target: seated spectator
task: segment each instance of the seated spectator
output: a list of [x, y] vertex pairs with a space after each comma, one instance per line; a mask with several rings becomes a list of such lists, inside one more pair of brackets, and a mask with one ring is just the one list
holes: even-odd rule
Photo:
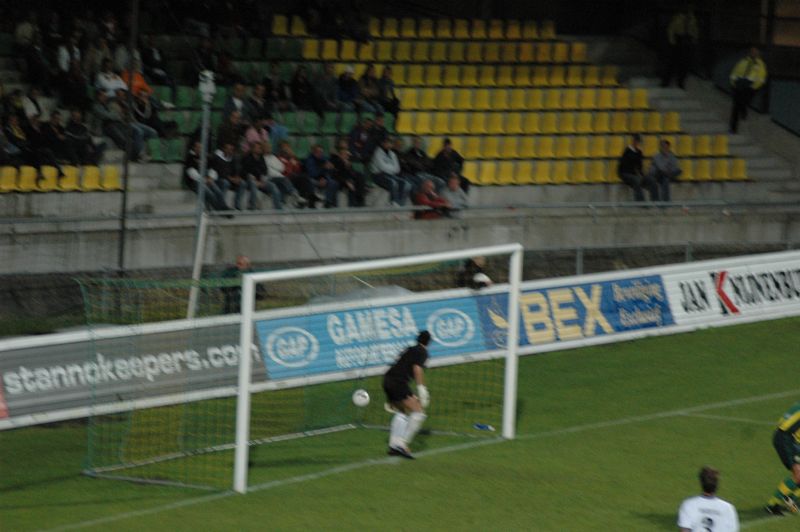
[[222, 113], [222, 118], [223, 122], [227, 121], [231, 114], [235, 111], [239, 113], [240, 119], [245, 112], [246, 97], [245, 90], [245, 86], [241, 83], [235, 83], [232, 91], [226, 99]]
[[291, 94], [288, 84], [281, 78], [279, 64], [274, 61], [270, 63], [269, 71], [262, 81], [262, 83], [265, 87], [265, 96], [272, 112], [280, 111], [281, 112], [293, 109]]
[[247, 192], [248, 196], [247, 208], [251, 210], [256, 209], [257, 193], [255, 182], [243, 179], [239, 162], [236, 158], [235, 148], [236, 144], [229, 142], [221, 143], [221, 148], [216, 150], [212, 157], [211, 166], [217, 173], [220, 188], [225, 195], [229, 189], [235, 191], [234, 204], [235, 210], [242, 210], [242, 199]]
[[60, 89], [62, 105], [66, 107], [77, 108], [85, 110], [89, 109], [91, 105], [91, 100], [88, 94], [88, 83], [80, 67], [79, 63], [73, 61], [70, 66], [68, 71], [62, 80]]
[[35, 152], [29, 142], [26, 128], [21, 125], [18, 114], [14, 113], [7, 117], [4, 130], [6, 142], [9, 144], [8, 151], [16, 155], [22, 164], [37, 166], [38, 163]]
[[200, 73], [206, 70], [217, 73], [218, 71], [217, 65], [218, 55], [214, 47], [213, 41], [209, 37], [205, 37], [201, 42], [200, 47], [191, 50], [191, 57], [194, 72], [193, 79], [199, 80]]
[[671, 150], [671, 142], [665, 138], [660, 141], [660, 148], [658, 153], [653, 156], [648, 174], [650, 179], [654, 180], [657, 184], [659, 193], [657, 199], [668, 203], [671, 199], [670, 188], [670, 183], [678, 178], [683, 173], [677, 158]]
[[106, 60], [111, 62], [112, 56], [108, 43], [105, 38], [99, 38], [90, 45], [83, 57], [82, 69], [88, 79], [92, 80], [96, 78]]
[[371, 127], [369, 130], [370, 137], [369, 144], [373, 147], [379, 146], [388, 135], [389, 137], [389, 132], [385, 126], [385, 122], [383, 113], [377, 113]]
[[331, 155], [331, 161], [335, 167], [334, 176], [339, 185], [339, 189], [347, 191], [349, 207], [362, 207], [365, 205], [366, 189], [366, 183], [365, 176], [353, 168], [350, 159], [350, 153], [347, 142], [344, 140], [338, 141], [337, 152]]
[[133, 103], [133, 116], [135, 121], [154, 130], [158, 137], [163, 138], [173, 138], [177, 137], [178, 131], [178, 126], [177, 122], [171, 120], [167, 121], [162, 120], [159, 115], [158, 100], [150, 97], [144, 92], [140, 92], [134, 94]]
[[397, 155], [392, 149], [392, 138], [386, 137], [381, 145], [376, 148], [373, 155], [370, 167], [374, 183], [390, 193], [390, 204], [394, 206], [400, 206], [404, 205], [411, 191], [411, 184], [405, 180], [401, 174], [401, 169]]
[[24, 56], [28, 51], [30, 47], [34, 44], [35, 38], [40, 32], [37, 20], [37, 12], [34, 10], [30, 10], [26, 17], [19, 21], [14, 30], [14, 38], [15, 52], [19, 55]]
[[50, 147], [49, 141], [44, 127], [41, 123], [38, 115], [34, 115], [29, 118], [29, 126], [26, 132], [28, 146], [34, 155], [33, 165], [39, 168], [46, 165], [58, 168], [59, 172], [59, 176], [63, 175], [57, 161], [56, 155]]
[[306, 72], [306, 67], [300, 63], [297, 67], [291, 81], [290, 85], [292, 100], [296, 108], [302, 110], [313, 110], [320, 114], [319, 108], [314, 101], [314, 92]]
[[255, 124], [269, 115], [270, 111], [268, 103], [265, 97], [265, 86], [260, 83], [254, 86], [252, 91], [245, 101], [244, 112], [244, 118], [247, 123]]
[[420, 206], [425, 206], [430, 208], [430, 210], [418, 211], [414, 212], [414, 219], [438, 219], [449, 214], [450, 206], [449, 202], [438, 195], [435, 191], [433, 181], [428, 179], [423, 181], [413, 199], [414, 204]]
[[324, 208], [330, 208], [338, 206], [338, 183], [334, 175], [334, 166], [325, 154], [321, 145], [317, 144], [311, 148], [311, 152], [306, 160], [304, 164], [305, 170], [315, 189], [315, 195], [309, 203], [310, 208], [314, 208], [316, 203], [313, 199], [324, 199]]
[[4, 130], [0, 128], [0, 166], [13, 166], [18, 167], [23, 164], [21, 156], [21, 150], [16, 146], [8, 141], [8, 139]]
[[65, 133], [68, 140], [71, 144], [78, 157], [79, 164], [86, 165], [98, 165], [107, 146], [104, 142], [95, 143], [88, 128], [83, 121], [83, 116], [81, 110], [77, 109], [73, 109], [65, 129]]
[[461, 174], [464, 160], [459, 153], [452, 148], [452, 143], [449, 138], [445, 138], [442, 150], [438, 153], [434, 159], [433, 168], [433, 173], [440, 178], [446, 180], [454, 173], [459, 176], [461, 189], [466, 193], [469, 193], [470, 182]]
[[267, 124], [267, 120], [262, 118], [256, 121], [252, 122], [250, 126], [245, 130], [244, 135], [241, 141], [240, 146], [242, 153], [249, 153], [251, 146], [255, 143], [270, 142], [270, 133]]
[[[114, 99], [108, 97], [106, 92], [102, 91], [98, 91], [96, 95], [97, 99], [92, 109], [94, 115], [100, 121], [103, 134], [110, 138], [118, 148], [125, 150], [128, 145], [129, 129], [125, 122], [123, 112], [118, 102]], [[129, 154], [130, 159], [134, 161], [138, 160], [144, 149], [144, 134], [142, 130], [137, 128], [132, 128], [132, 135], [131, 150]]]
[[149, 97], [153, 97], [154, 91], [152, 88], [147, 82], [141, 72], [141, 63], [139, 60], [135, 60], [133, 64], [133, 75], [126, 69], [123, 70], [120, 77], [126, 85], [127, 90], [129, 90], [135, 95], [143, 95]]
[[45, 115], [44, 108], [44, 101], [42, 100], [41, 93], [37, 87], [31, 87], [28, 93], [21, 98], [22, 107], [24, 111], [25, 117], [29, 120], [34, 115], [41, 117]]
[[431, 180], [434, 184], [435, 190], [440, 191], [445, 187], [445, 181], [432, 173], [433, 169], [433, 160], [430, 158], [422, 147], [422, 138], [415, 135], [413, 138], [413, 145], [405, 152], [402, 151], [402, 144], [399, 138], [400, 144], [395, 146], [395, 150], [398, 154], [403, 174], [409, 178], [415, 188], [419, 188], [422, 183], [426, 180]]
[[149, 34], [145, 36], [144, 41], [141, 47], [142, 62], [144, 74], [154, 83], [160, 85], [168, 85], [171, 89], [173, 103], [176, 99], [176, 84], [173, 76], [167, 73], [163, 52], [156, 46], [153, 35]]
[[477, 256], [470, 259], [466, 259], [457, 272], [455, 281], [458, 287], [467, 287], [473, 289], [479, 289], [493, 285], [492, 281], [486, 273], [485, 269], [486, 265], [486, 258], [483, 256]]
[[360, 98], [359, 83], [354, 79], [354, 71], [353, 67], [348, 65], [339, 78], [338, 83], [337, 99], [342, 105], [346, 109], [350, 110], [355, 109], [361, 111], [359, 104]]
[[201, 176], [200, 169], [200, 162], [201, 142], [195, 142], [187, 153], [184, 163], [183, 174], [183, 182], [185, 186], [197, 194], [201, 179], [204, 179], [204, 197], [206, 205], [215, 210], [223, 211], [228, 209], [225, 199], [225, 195], [218, 183], [218, 175], [216, 171], [209, 166], [205, 176]]
[[[290, 178], [286, 173], [286, 166], [281, 159], [272, 153], [271, 145], [269, 141], [263, 141], [261, 145], [262, 156], [267, 170], [267, 177], [270, 183], [275, 185], [280, 193], [281, 198], [281, 204], [283, 204], [287, 198], [291, 200], [294, 206], [299, 208], [304, 206], [308, 203], [306, 199], [299, 194], [297, 189]], [[306, 188], [312, 188], [308, 182]]]
[[[132, 119], [129, 123], [135, 135], [141, 135], [143, 143], [150, 139], [158, 138], [158, 132], [151, 126], [137, 120], [135, 109], [128, 109], [130, 104], [129, 99], [130, 94], [120, 89], [117, 93], [115, 100], [121, 111], [123, 117], [128, 116], [129, 111]], [[149, 160], [146, 153], [143, 148], [139, 153], [137, 159], [141, 159], [143, 163]]]
[[364, 73], [358, 82], [358, 86], [360, 98], [358, 102], [359, 112], [383, 113], [383, 108], [380, 103], [380, 85], [375, 70], [374, 64], [367, 64]]
[[261, 142], [253, 142], [248, 149], [248, 153], [242, 157], [241, 166], [241, 173], [242, 179], [246, 180], [249, 186], [253, 186], [265, 194], [270, 196], [273, 203], [273, 207], [277, 210], [282, 209], [282, 200], [281, 195], [275, 184], [269, 181], [267, 167], [263, 155], [263, 151]]
[[244, 127], [240, 120], [241, 116], [241, 112], [233, 110], [230, 114], [227, 120], [220, 125], [217, 132], [217, 146], [221, 147], [226, 144], [238, 145], [242, 136], [244, 131]]
[[[304, 200], [305, 204], [309, 204], [315, 202], [314, 186], [308, 176], [305, 172], [302, 164], [297, 158], [287, 140], [282, 140], [278, 145], [277, 159], [283, 164], [282, 176], [288, 178], [293, 186], [299, 193], [300, 197]], [[277, 168], [276, 165], [270, 163], [268, 155], [267, 156], [268, 173], [271, 167]], [[265, 149], [265, 154], [271, 150]]]
[[267, 115], [264, 122], [265, 126], [269, 133], [270, 137], [270, 141], [272, 145], [278, 145], [289, 136], [289, 131], [285, 126], [277, 122], [272, 115]]
[[351, 103], [347, 104], [339, 100], [339, 84], [334, 72], [334, 67], [332, 63], [326, 63], [322, 72], [315, 82], [314, 87], [322, 110], [334, 112], [349, 111], [353, 111], [355, 106]]
[[634, 134], [631, 139], [631, 144], [626, 147], [618, 162], [618, 174], [621, 180], [627, 185], [633, 189], [635, 201], [644, 201], [643, 187], [649, 190], [651, 201], [657, 201], [658, 197], [658, 187], [655, 179], [649, 175], [645, 175], [643, 171], [643, 154], [640, 147], [642, 140], [640, 134]]
[[365, 117], [356, 124], [349, 134], [349, 146], [351, 154], [354, 160], [361, 162], [367, 162], [371, 160], [375, 150], [375, 148], [379, 144], [373, 144], [373, 136], [371, 132], [373, 125], [372, 119]]
[[73, 143], [69, 141], [65, 129], [62, 124], [60, 112], [56, 110], [52, 113], [49, 121], [42, 127], [45, 147], [53, 153], [56, 159], [72, 165], [78, 165], [80, 162]]
[[112, 69], [112, 61], [109, 59], [104, 59], [101, 68], [100, 72], [98, 72], [95, 82], [95, 86], [98, 91], [106, 94], [109, 98], [113, 98], [118, 90], [127, 90], [127, 86], [120, 76], [115, 73]]
[[34, 35], [32, 43], [28, 48], [25, 57], [25, 69], [28, 81], [32, 85], [41, 89], [47, 94], [50, 87], [52, 87], [53, 69], [49, 60], [47, 51], [42, 42], [41, 36], [38, 33]]
[[81, 51], [79, 47], [78, 37], [77, 34], [73, 33], [68, 40], [60, 44], [56, 53], [59, 76], [63, 78], [69, 72], [71, 64], [74, 62], [81, 63]]
[[447, 186], [440, 193], [441, 197], [449, 203], [450, 207], [448, 214], [451, 218], [462, 218], [464, 209], [468, 208], [469, 204], [467, 193], [460, 187], [460, 179], [458, 175], [454, 173], [447, 182]]
[[396, 94], [394, 81], [392, 75], [392, 70], [390, 66], [385, 66], [383, 69], [382, 76], [379, 81], [379, 86], [380, 90], [379, 95], [379, 101], [385, 112], [392, 114], [396, 118], [399, 111], [399, 99]]

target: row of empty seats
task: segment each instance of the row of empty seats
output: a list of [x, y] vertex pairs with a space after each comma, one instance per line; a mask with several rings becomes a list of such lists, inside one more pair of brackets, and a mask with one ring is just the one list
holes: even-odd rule
[[304, 39], [302, 56], [307, 60], [340, 61], [424, 62], [454, 63], [585, 63], [587, 59], [587, 45], [583, 42], [510, 42], [498, 43], [494, 42], [428, 41], [389, 40], [361, 43], [349, 40], [339, 41], [331, 39]]
[[679, 114], [675, 112], [617, 112], [404, 112], [399, 114], [396, 125], [397, 132], [403, 134], [472, 134], [577, 134], [640, 133], [675, 133], [681, 131]]
[[[536, 185], [559, 184], [621, 183], [617, 173], [618, 162], [599, 160], [559, 161], [502, 161], [466, 162], [462, 173], [473, 183], [479, 185]], [[684, 182], [723, 181], [739, 181], [747, 179], [747, 171], [744, 159], [700, 159], [682, 161], [681, 165], [683, 172], [678, 181]]]
[[649, 109], [647, 90], [622, 88], [612, 89], [496, 89], [404, 88], [398, 90], [401, 110], [437, 110], [441, 111], [458, 110], [637, 110]]
[[29, 166], [22, 166], [18, 169], [11, 166], [0, 167], [0, 193], [21, 192], [43, 192], [60, 191], [64, 192], [81, 191], [117, 191], [122, 189], [122, 185], [119, 168], [112, 165], [104, 165], [103, 167], [91, 166], [76, 167], [72, 166], [62, 166], [63, 176], [59, 178], [57, 168], [50, 166], [42, 166], [39, 173], [35, 167]]
[[[537, 136], [459, 136], [449, 137], [455, 150], [468, 160], [479, 159], [595, 159], [619, 158], [630, 141], [629, 136], [617, 135], [575, 136], [559, 136], [541, 135]], [[659, 149], [659, 140], [664, 139], [670, 141], [674, 153], [681, 159], [699, 157], [726, 157], [730, 155], [727, 135], [702, 135], [698, 136], [680, 135], [644, 135], [642, 149], [646, 157], [652, 157]], [[429, 155], [433, 157], [441, 148], [444, 137], [425, 137]]]

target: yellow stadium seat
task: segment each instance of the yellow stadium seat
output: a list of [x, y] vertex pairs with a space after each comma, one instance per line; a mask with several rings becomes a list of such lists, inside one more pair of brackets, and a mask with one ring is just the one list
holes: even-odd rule
[[16, 168], [11, 166], [0, 167], [0, 193], [4, 193], [13, 192], [17, 187], [17, 180], [18, 172]]
[[648, 99], [647, 89], [638, 88], [632, 90], [632, 100], [631, 107], [634, 109], [639, 109], [641, 110], [649, 108]]
[[514, 182], [519, 185], [528, 185], [533, 183], [533, 163], [530, 161], [521, 161], [516, 163], [514, 177]]
[[588, 59], [587, 54], [587, 47], [586, 43], [582, 42], [574, 42], [571, 44], [570, 57], [570, 61], [573, 63], [586, 63]]
[[606, 162], [606, 172], [605, 176], [606, 182], [611, 183], [622, 183], [622, 181], [618, 175], [618, 160], [612, 160]]
[[712, 155], [711, 138], [709, 135], [700, 135], [695, 138], [695, 155], [701, 157], [708, 157]]
[[488, 32], [488, 38], [494, 40], [501, 40], [506, 38], [504, 28], [503, 21], [498, 19], [493, 19], [489, 21]]
[[96, 166], [84, 166], [83, 170], [82, 191], [98, 191], [102, 189], [101, 184], [101, 179], [100, 169]]
[[494, 110], [499, 110], [504, 111], [510, 109], [510, 106], [508, 96], [508, 91], [504, 89], [496, 89], [492, 91], [490, 96], [491, 100], [491, 108]]
[[17, 183], [17, 190], [21, 192], [30, 192], [37, 189], [37, 180], [38, 176], [36, 168], [29, 166], [20, 166]]
[[394, 47], [394, 60], [398, 62], [409, 62], [412, 60], [411, 47], [411, 41], [396, 41]]
[[494, 62], [492, 63], [500, 62], [500, 45], [497, 43], [490, 43], [485, 43], [483, 50], [483, 60], [487, 62]]
[[537, 157], [539, 158], [550, 159], [555, 158], [555, 141], [554, 136], [544, 135], [537, 138]]
[[319, 49], [319, 41], [315, 39], [305, 39], [303, 42], [303, 58], [310, 60], [320, 60]]
[[693, 159], [686, 159], [680, 161], [680, 165], [682, 172], [678, 177], [679, 181], [694, 181], [694, 168]]
[[663, 128], [662, 114], [658, 112], [652, 111], [654, 112], [648, 112], [646, 121], [645, 130], [650, 133], [660, 133], [665, 131], [664, 126]]
[[412, 60], [416, 62], [428, 62], [430, 59], [430, 43], [426, 41], [417, 41], [413, 43], [412, 54]]
[[607, 166], [605, 161], [597, 159], [590, 161], [587, 171], [587, 181], [590, 183], [603, 183], [607, 182], [606, 176], [607, 170]]
[[515, 86], [519, 86], [526, 87], [531, 84], [530, 71], [530, 67], [526, 65], [519, 65], [513, 67], [514, 77], [514, 82]]
[[578, 112], [576, 117], [575, 130], [577, 133], [584, 134], [588, 134], [593, 132], [592, 115], [590, 112]]
[[618, 86], [618, 76], [619, 68], [614, 65], [607, 65], [602, 69], [602, 73], [601, 84], [605, 86]]
[[577, 136], [573, 137], [571, 145], [571, 151], [572, 157], [579, 158], [590, 158], [589, 145], [589, 137], [585, 136]]
[[658, 150], [659, 138], [653, 135], [645, 135], [643, 138], [642, 149], [644, 156], [648, 158], [652, 157]]
[[483, 151], [483, 157], [489, 159], [500, 159], [500, 137], [494, 136], [488, 136], [483, 139], [482, 153]]
[[58, 186], [58, 169], [52, 166], [41, 166], [40, 171], [41, 177], [37, 184], [37, 190], [41, 192], [50, 192], [56, 190]]
[[272, 22], [272, 35], [277, 36], [289, 36], [288, 18], [283, 15], [273, 15]]
[[527, 89], [527, 109], [534, 110], [540, 110], [544, 109], [545, 90], [541, 89]]
[[617, 157], [621, 156], [624, 151], [627, 141], [626, 137], [621, 135], [615, 135], [608, 137], [608, 157]]
[[498, 86], [510, 86], [514, 85], [513, 71], [512, 66], [506, 65], [500, 65], [497, 69], [497, 77], [496, 82]]
[[496, 86], [496, 68], [491, 65], [482, 65], [479, 70], [479, 86], [490, 87]]
[[500, 53], [501, 61], [505, 63], [517, 63], [517, 47], [516, 43], [502, 43]]
[[406, 112], [400, 112], [395, 124], [395, 128], [398, 133], [403, 134], [411, 134], [415, 133], [413, 126], [413, 117], [412, 113]]
[[492, 112], [494, 113], [489, 113], [487, 124], [487, 131], [491, 134], [501, 134], [505, 133], [504, 114], [502, 113]]
[[471, 38], [476, 39], [486, 39], [487, 37], [486, 25], [484, 20], [480, 19], [473, 19], [472, 21]]
[[454, 89], [449, 89], [447, 88], [439, 90], [438, 94], [438, 98], [436, 104], [439, 110], [455, 110]]
[[607, 133], [611, 132], [611, 123], [610, 114], [607, 112], [599, 112], [594, 114], [593, 127], [593, 131], [596, 133]]
[[423, 108], [423, 104], [420, 103], [417, 89], [409, 88], [404, 88], [397, 91], [400, 102], [400, 108], [405, 111]]
[[556, 40], [556, 34], [555, 25], [553, 21], [549, 20], [544, 20], [540, 25], [539, 30], [540, 38], [544, 40]]
[[472, 89], [457, 89], [455, 93], [455, 108], [462, 110], [468, 110], [473, 108], [472, 97]]
[[425, 74], [425, 81], [428, 85], [441, 86], [443, 82], [442, 70], [442, 66], [437, 64], [429, 64], [424, 66]]
[[450, 127], [451, 131], [455, 134], [466, 134], [470, 132], [468, 126], [468, 114], [465, 112], [456, 112], [451, 114], [450, 121]]
[[453, 38], [452, 25], [450, 19], [443, 18], [441, 19], [437, 19], [436, 26], [436, 37], [440, 39], [449, 39]]
[[561, 105], [563, 109], [579, 109], [578, 100], [578, 89], [564, 89], [562, 92], [562, 96]]
[[[321, 59], [325, 61], [334, 61], [339, 59], [338, 44], [336, 40], [327, 39], [322, 41], [322, 45], [320, 55]], [[353, 56], [348, 59], [350, 60], [355, 60], [354, 53]], [[341, 57], [342, 60], [349, 60], [344, 57]], [[351, 40], [350, 42], [354, 44]]]
[[102, 177], [101, 186], [103, 190], [110, 191], [115, 191], [122, 190], [122, 183], [119, 168], [114, 165], [104, 165], [102, 168]]
[[557, 89], [552, 89], [543, 91], [544, 95], [544, 109], [551, 110], [557, 110], [561, 109], [561, 91]]
[[401, 64], [395, 64], [392, 69], [394, 81], [398, 86], [407, 85], [406, 76], [406, 66]]
[[564, 66], [554, 66], [550, 68], [549, 85], [559, 87], [566, 85], [566, 71]]
[[734, 158], [731, 164], [731, 178], [735, 180], [747, 180], [748, 176], [746, 166], [746, 160], [739, 158]]
[[522, 136], [519, 140], [517, 148], [519, 157], [525, 159], [535, 158], [536, 156], [535, 141], [536, 137], [532, 136]]
[[305, 37], [309, 35], [306, 28], [304, 20], [299, 16], [296, 15], [292, 17], [291, 28], [291, 35], [297, 37]]
[[541, 125], [541, 129], [542, 133], [547, 134], [556, 134], [559, 132], [558, 125], [558, 114], [554, 112], [546, 112], [542, 114]]
[[571, 162], [569, 180], [571, 183], [578, 184], [589, 183], [588, 174], [587, 161], [583, 160], [577, 160]]
[[482, 158], [481, 141], [483, 137], [475, 136], [471, 136], [466, 138], [466, 142], [464, 148], [464, 157], [473, 159], [477, 159]]
[[418, 34], [419, 38], [428, 39], [434, 38], [434, 33], [433, 20], [428, 18], [424, 18], [420, 20], [418, 28]]
[[467, 20], [461, 19], [455, 19], [453, 27], [453, 38], [462, 40], [466, 40], [470, 39], [469, 25]]
[[618, 110], [628, 110], [632, 108], [631, 101], [631, 93], [629, 89], [623, 88], [613, 90], [614, 94], [614, 108]]
[[537, 22], [532, 20], [528, 20], [524, 22], [522, 30], [522, 40], [535, 40], [539, 39], [539, 31]]
[[512, 161], [502, 161], [498, 163], [497, 176], [497, 183], [500, 185], [511, 185], [515, 184], [515, 163]]
[[567, 85], [577, 87], [584, 85], [583, 76], [583, 67], [578, 65], [569, 65], [567, 68]]
[[558, 128], [560, 133], [565, 134], [571, 134], [576, 132], [576, 114], [571, 112], [561, 113], [559, 116], [559, 121]]
[[605, 158], [609, 155], [608, 148], [608, 137], [598, 135], [590, 137], [589, 150], [589, 154], [591, 158]]
[[588, 110], [593, 110], [598, 108], [597, 99], [597, 93], [595, 89], [580, 89], [579, 95], [578, 106], [579, 109]]
[[392, 49], [392, 41], [378, 41], [377, 45], [376, 60], [384, 62], [390, 62], [393, 60]]
[[369, 20], [369, 31], [370, 35], [374, 38], [378, 38], [382, 36], [380, 19], [372, 16]]
[[422, 65], [414, 64], [408, 66], [406, 80], [407, 84], [413, 86], [422, 86], [426, 84], [424, 74], [424, 70]]
[[551, 43], [545, 42], [541, 42], [536, 45], [536, 61], [540, 63], [553, 63], [553, 47]]
[[65, 192], [77, 191], [80, 187], [79, 180], [79, 167], [71, 166], [63, 166], [62, 169], [63, 175], [58, 185], [58, 190]]
[[412, 38], [412, 39], [417, 37], [416, 24], [414, 18], [403, 18], [401, 21], [401, 29], [400, 33], [402, 38]]
[[432, 43], [431, 47], [430, 56], [430, 61], [442, 63], [447, 62], [447, 43], [438, 41]]
[[634, 112], [627, 115], [629, 121], [628, 126], [628, 130], [632, 132], [638, 132], [642, 133], [646, 131], [645, 120], [645, 114], [642, 112]]
[[532, 71], [531, 84], [538, 87], [549, 86], [549, 69], [545, 66], [534, 66]]
[[600, 85], [600, 71], [599, 67], [591, 65], [587, 65], [584, 70], [583, 86], [595, 87]]
[[447, 57], [450, 62], [465, 62], [465, 47], [464, 43], [460, 42], [452, 42], [447, 44]]
[[470, 63], [478, 63], [482, 62], [483, 58], [482, 54], [483, 48], [483, 43], [479, 42], [468, 42], [466, 48], [466, 61]]
[[385, 18], [383, 22], [382, 35], [385, 38], [399, 38], [398, 23], [396, 18]]
[[435, 134], [446, 134], [450, 132], [449, 125], [449, 113], [445, 112], [437, 112], [431, 113], [433, 116], [433, 124], [430, 130]]
[[667, 112], [664, 116], [663, 127], [663, 131], [668, 132], [680, 132], [680, 118], [679, 113], [675, 112]]
[[484, 161], [480, 163], [479, 183], [483, 185], [492, 185], [497, 184], [497, 164], [493, 161]]
[[570, 62], [569, 51], [569, 44], [565, 42], [556, 42], [553, 48], [553, 54], [552, 58], [554, 63], [566, 63]]
[[490, 91], [487, 89], [476, 89], [473, 94], [473, 109], [480, 110], [487, 110], [492, 108], [492, 104], [490, 95]]
[[472, 161], [468, 161], [463, 164], [462, 172], [463, 176], [473, 184], [478, 184], [478, 163]]
[[553, 162], [552, 168], [551, 181], [554, 184], [565, 184], [570, 182], [569, 162], [561, 160]]
[[431, 115], [434, 113], [425, 112], [421, 112], [415, 113], [414, 122], [414, 128], [413, 132], [419, 135], [429, 135], [434, 133], [433, 128], [431, 124]]
[[731, 179], [730, 164], [730, 160], [723, 158], [713, 159], [712, 175], [712, 179], [717, 180], [721, 180], [725, 181]]
[[707, 181], [711, 180], [711, 165], [709, 159], [696, 159], [694, 166], [694, 180], [699, 181]]
[[542, 184], [542, 185], [551, 183], [551, 173], [552, 163], [549, 161], [540, 161], [542, 160], [536, 162], [536, 166], [533, 180], [535, 184]]
[[339, 52], [339, 58], [344, 61], [355, 61], [358, 59], [357, 46], [356, 42], [351, 40], [345, 40], [341, 42], [341, 46]]
[[677, 156], [682, 157], [690, 157], [694, 156], [694, 147], [693, 138], [688, 135], [680, 135], [677, 139], [677, 146], [674, 146], [674, 149]]
[[511, 89], [509, 92], [509, 109], [518, 111], [527, 109], [527, 102], [526, 91], [522, 89]]
[[465, 86], [474, 86], [478, 85], [478, 72], [477, 67], [472, 65], [468, 65], [461, 68], [461, 84]]
[[532, 63], [536, 61], [536, 51], [535, 44], [530, 42], [524, 42], [519, 45], [519, 61], [523, 63]]
[[537, 134], [541, 133], [541, 126], [540, 113], [525, 113], [523, 123], [523, 132], [527, 134]]
[[447, 86], [457, 86], [461, 85], [460, 71], [460, 67], [456, 65], [450, 65], [448, 64], [444, 66], [443, 80], [443, 84]]
[[626, 133], [630, 131], [628, 123], [628, 117], [627, 113], [621, 112], [613, 112], [611, 119], [611, 131], [614, 133]]
[[729, 156], [728, 135], [714, 135], [713, 140], [711, 151], [711, 155], [719, 157], [720, 156]]
[[469, 124], [470, 133], [475, 134], [484, 134], [488, 133], [486, 122], [486, 113], [481, 112], [470, 113]]
[[556, 141], [554, 153], [556, 158], [572, 158], [572, 142], [570, 136], [559, 136]]
[[[507, 159], [515, 159], [519, 156], [517, 148], [518, 148], [518, 138], [514, 136], [506, 136], [503, 140], [500, 158]], [[512, 116], [520, 116], [516, 114]]]

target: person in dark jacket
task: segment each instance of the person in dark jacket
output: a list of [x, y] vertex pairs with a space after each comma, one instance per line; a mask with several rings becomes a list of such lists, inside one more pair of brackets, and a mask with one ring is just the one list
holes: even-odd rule
[[618, 174], [621, 180], [627, 185], [633, 189], [635, 201], [644, 201], [644, 196], [643, 189], [645, 188], [649, 191], [651, 200], [656, 201], [658, 198], [658, 184], [653, 178], [645, 174], [643, 170], [643, 153], [641, 149], [642, 137], [638, 134], [634, 134], [631, 139], [631, 144], [626, 147], [619, 160], [618, 167]]
[[334, 176], [339, 185], [339, 189], [347, 191], [349, 207], [361, 207], [365, 206], [366, 186], [365, 176], [353, 168], [350, 158], [350, 152], [348, 148], [347, 142], [343, 140], [339, 143], [337, 152], [331, 155], [331, 161], [334, 166]]
[[322, 146], [318, 144], [312, 147], [311, 152], [304, 164], [306, 173], [311, 180], [319, 196], [323, 199], [325, 208], [337, 207], [338, 202], [338, 191], [339, 187], [334, 175], [335, 168], [329, 159], [324, 153]]
[[459, 176], [462, 190], [466, 193], [469, 193], [470, 182], [462, 174], [462, 170], [464, 159], [458, 152], [453, 149], [451, 139], [445, 138], [443, 144], [443, 149], [435, 156], [433, 164], [433, 174], [445, 181], [454, 173]]

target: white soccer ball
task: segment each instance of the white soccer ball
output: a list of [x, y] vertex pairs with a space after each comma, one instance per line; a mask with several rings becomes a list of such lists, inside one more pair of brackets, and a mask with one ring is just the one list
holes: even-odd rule
[[358, 389], [353, 392], [352, 396], [352, 400], [355, 405], [359, 407], [366, 407], [370, 401], [370, 397], [367, 391], [363, 389]]

